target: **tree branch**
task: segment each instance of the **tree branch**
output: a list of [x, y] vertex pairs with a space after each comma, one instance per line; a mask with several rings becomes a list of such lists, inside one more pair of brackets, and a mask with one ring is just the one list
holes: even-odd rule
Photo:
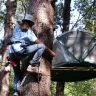
[[[91, 9], [95, 2], [95, 0], [94, 0], [92, 4], [88, 9], [84, 15], [79, 19], [78, 18], [76, 22], [71, 29], [72, 31], [73, 29], [80, 20], [83, 20], [81, 19], [87, 15], [85, 14], [89, 14], [88, 13]], [[81, 14], [80, 12], [79, 16]]]

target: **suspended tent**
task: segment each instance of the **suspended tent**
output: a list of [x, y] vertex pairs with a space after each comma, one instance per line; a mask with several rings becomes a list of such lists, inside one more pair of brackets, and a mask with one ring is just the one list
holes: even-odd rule
[[52, 80], [55, 81], [63, 81], [67, 82], [76, 81], [86, 80], [88, 79], [95, 78], [96, 76], [96, 37], [90, 33], [89, 32], [79, 31], [68, 31], [70, 32], [65, 32], [56, 38], [54, 41], [53, 49], [56, 54], [57, 55], [53, 58], [52, 65], [53, 63], [53, 68], [51, 74], [52, 72]]

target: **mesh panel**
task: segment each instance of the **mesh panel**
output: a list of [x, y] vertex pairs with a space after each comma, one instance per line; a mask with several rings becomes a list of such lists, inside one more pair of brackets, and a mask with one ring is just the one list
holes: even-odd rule
[[[53, 49], [56, 54], [56, 55], [53, 59], [53, 63], [54, 65], [64, 63], [65, 61], [65, 65], [67, 62], [67, 65], [69, 61], [69, 63], [72, 62], [80, 62], [83, 58], [85, 54], [92, 45], [94, 41], [94, 36], [91, 34], [87, 32], [78, 31], [76, 32], [72, 31], [70, 32], [66, 32], [61, 35], [58, 37], [57, 36], [57, 40], [54, 41], [54, 44]], [[85, 60], [88, 61], [90, 59], [89, 56], [93, 56], [94, 59], [96, 57], [94, 57], [96, 54], [92, 55], [94, 53], [95, 49], [95, 48], [94, 46], [94, 50], [92, 50], [90, 54], [89, 54]], [[96, 63], [96, 60], [94, 60], [95, 61]]]

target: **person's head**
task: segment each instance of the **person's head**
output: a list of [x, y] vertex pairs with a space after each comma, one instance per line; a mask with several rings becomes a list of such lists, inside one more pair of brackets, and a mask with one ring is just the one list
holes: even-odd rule
[[27, 30], [32, 27], [34, 24], [34, 17], [32, 15], [28, 14], [26, 14], [23, 19], [22, 22], [21, 26], [21, 30], [27, 32], [25, 31], [29, 31]]

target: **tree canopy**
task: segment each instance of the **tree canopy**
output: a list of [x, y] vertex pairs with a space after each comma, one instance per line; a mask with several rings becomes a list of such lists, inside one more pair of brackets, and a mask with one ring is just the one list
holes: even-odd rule
[[79, 14], [81, 14], [83, 17], [83, 21], [82, 21], [85, 26], [86, 31], [87, 30], [91, 30], [90, 31], [96, 34], [96, 0], [75, 0], [75, 6], [74, 7], [78, 10]]

